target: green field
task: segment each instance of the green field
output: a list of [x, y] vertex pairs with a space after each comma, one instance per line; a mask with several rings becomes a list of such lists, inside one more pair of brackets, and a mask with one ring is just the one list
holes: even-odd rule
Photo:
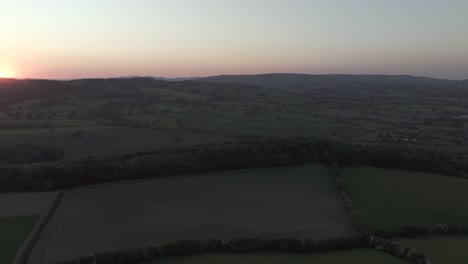
[[333, 264], [354, 263], [359, 264], [363, 263], [382, 264], [402, 264], [406, 262], [397, 258], [374, 250], [366, 249], [357, 249], [357, 250], [333, 252], [329, 253], [309, 254], [266, 253], [238, 254], [215, 254], [199, 255], [184, 257], [177, 257], [161, 259], [147, 263], [150, 264], [156, 263], [165, 264], [222, 264], [306, 264]]
[[32, 230], [36, 222], [40, 218], [37, 216], [23, 216], [21, 217], [14, 217], [0, 218], [0, 263], [5, 264], [11, 263], [16, 255], [21, 246], [26, 238]]
[[53, 263], [86, 255], [90, 252], [104, 252], [128, 248], [163, 244], [185, 239], [249, 237], [269, 238], [274, 237], [294, 237], [323, 239], [346, 236], [353, 232], [349, 219], [338, 193], [334, 188], [333, 180], [324, 164], [309, 164], [303, 166], [280, 168], [255, 169], [160, 178], [148, 180], [99, 185], [65, 192], [62, 201], [38, 242], [38, 246], [31, 255], [32, 263], [37, 264]]
[[[64, 141], [69, 153], [69, 157], [85, 157], [88, 155], [111, 154], [119, 154], [131, 152], [146, 151], [152, 150], [160, 148], [172, 147], [195, 144], [203, 144], [221, 141], [230, 139], [225, 137], [202, 133], [178, 131], [169, 131], [157, 129], [136, 128], [126, 127], [101, 127], [94, 131], [89, 131], [89, 136], [85, 138], [73, 139], [68, 138]], [[173, 141], [171, 137], [180, 137], [180, 141]]]
[[365, 224], [372, 228], [395, 228], [405, 225], [417, 225], [445, 223], [450, 224], [468, 224], [468, 199], [466, 199], [468, 191], [468, 180], [433, 174], [396, 170], [366, 167], [358, 168], [344, 168], [342, 173], [353, 201], [354, 208], [359, 210]]
[[[189, 132], [181, 131], [171, 131], [159, 129], [136, 128], [132, 127], [106, 126], [78, 126], [74, 127], [69, 127], [57, 128], [53, 130], [39, 128], [19, 129], [6, 129], [0, 130], [0, 145], [10, 145], [31, 144], [43, 146], [50, 146], [63, 147], [66, 151], [66, 158], [69, 159], [81, 158], [93, 155], [122, 154], [143, 151], [148, 151], [161, 148], [172, 147], [195, 144], [202, 144], [230, 140], [230, 138], [206, 133]], [[83, 131], [86, 136], [79, 138], [74, 138], [70, 137], [70, 133], [77, 130]], [[179, 140], [172, 140], [176, 136]]]
[[399, 241], [403, 244], [409, 246], [418, 250], [426, 254], [429, 258], [438, 263], [451, 264], [466, 264], [468, 259], [468, 237], [464, 236], [438, 236], [434, 237], [430, 237], [411, 239], [403, 239]]

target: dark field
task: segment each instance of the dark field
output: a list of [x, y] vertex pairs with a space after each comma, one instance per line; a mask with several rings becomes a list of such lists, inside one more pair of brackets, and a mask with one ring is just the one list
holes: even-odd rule
[[20, 217], [10, 217], [0, 218], [0, 263], [8, 264], [11, 263], [29, 234], [33, 230], [34, 226], [39, 218], [38, 216], [22, 216]]
[[63, 200], [36, 247], [30, 263], [39, 264], [69, 259], [91, 253], [146, 246], [185, 239], [247, 237], [275, 237], [294, 236], [320, 239], [348, 235], [352, 230], [340, 198], [334, 189], [332, 180], [325, 166], [317, 164], [296, 167], [247, 170], [168, 178], [103, 185], [66, 192]]
[[57, 194], [56, 192], [45, 192], [41, 193], [0, 193], [0, 218], [5, 217], [23, 216], [38, 215], [42, 215], [47, 212]]
[[9, 264], [22, 247], [23, 243], [34, 228], [39, 219], [45, 216], [56, 196], [56, 192], [50, 192], [46, 193], [0, 193], [0, 263], [5, 263]]
[[147, 263], [150, 264], [154, 264], [158, 263], [165, 264], [216, 264], [220, 263], [227, 264], [312, 264], [344, 264], [342, 263], [359, 264], [369, 263], [376, 264], [404, 264], [405, 262], [399, 259], [374, 250], [364, 249], [357, 249], [357, 250], [334, 252], [322, 254], [297, 254], [275, 253], [234, 254], [216, 254], [200, 255], [185, 257], [177, 257], [161, 259]]
[[441, 223], [465, 225], [468, 221], [468, 201], [466, 197], [468, 190], [468, 180], [440, 175], [400, 170], [396, 170], [366, 167], [359, 168], [347, 168], [342, 171], [356, 210], [360, 210], [364, 223], [373, 228], [395, 228], [406, 225], [421, 225], [428, 224], [432, 225]]

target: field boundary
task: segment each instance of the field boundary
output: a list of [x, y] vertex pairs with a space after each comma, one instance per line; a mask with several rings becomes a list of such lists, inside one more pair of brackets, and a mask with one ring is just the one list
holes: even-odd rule
[[327, 170], [332, 180], [334, 185], [335, 195], [334, 195], [340, 208], [340, 213], [343, 219], [348, 219], [347, 223], [349, 224], [349, 228], [354, 231], [360, 231], [353, 221], [353, 212], [352, 203], [350, 199], [348, 199], [349, 196], [343, 187], [342, 183], [343, 179], [341, 177], [339, 173], [339, 168], [335, 163], [327, 164], [323, 163]]
[[40, 237], [43, 231], [55, 212], [63, 197], [64, 193], [63, 191], [58, 193], [45, 215], [41, 216], [35, 227], [25, 241], [17, 254], [13, 260], [12, 264], [26, 264], [33, 249]]
[[410, 262], [410, 263], [425, 264], [433, 263], [430, 259], [420, 252], [415, 249], [404, 246], [393, 241], [374, 236], [368, 236], [359, 234], [354, 236], [325, 240], [315, 240], [292, 238], [264, 239], [254, 238], [238, 238], [227, 240], [216, 239], [198, 240], [184, 240], [172, 243], [142, 248], [137, 248], [93, 254], [72, 260], [56, 263], [59, 264], [73, 264], [77, 263], [92, 264], [124, 263], [131, 264], [136, 264], [167, 257], [180, 256], [187, 256], [206, 253], [234, 253], [238, 254], [247, 253], [263, 252], [267, 251], [272, 252], [312, 254], [348, 250], [360, 248], [367, 248], [376, 250]]

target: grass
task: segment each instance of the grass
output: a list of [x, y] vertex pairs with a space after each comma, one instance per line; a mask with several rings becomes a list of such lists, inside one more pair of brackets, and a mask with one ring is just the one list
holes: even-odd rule
[[31, 144], [43, 146], [60, 146], [60, 142], [58, 138], [48, 131], [39, 129], [9, 130], [5, 129], [0, 131], [0, 146], [4, 145], [6, 146], [10, 145]]
[[325, 166], [320, 164], [309, 164], [302, 166], [283, 168], [255, 169], [161, 178], [146, 180], [102, 185], [66, 192], [64, 197], [49, 225], [39, 240], [39, 245], [47, 244], [45, 251], [34, 263], [52, 263], [74, 258], [94, 252], [103, 252], [126, 248], [154, 245], [187, 239], [214, 238], [228, 239], [234, 237], [276, 237], [293, 236], [323, 239], [348, 235], [352, 229], [338, 194], [334, 189], [333, 181]]
[[450, 224], [468, 224], [468, 200], [465, 196], [468, 192], [468, 180], [440, 175], [399, 170], [365, 167], [359, 168], [345, 168], [342, 172], [355, 208], [360, 211], [364, 222], [372, 228], [395, 228], [405, 225], [417, 225], [445, 223]]
[[329, 138], [333, 137], [334, 133], [339, 130], [348, 127], [344, 124], [332, 122], [328, 122], [330, 123], [323, 123], [311, 124], [307, 125], [305, 130], [302, 136], [319, 138], [322, 139]]
[[[66, 158], [72, 159], [86, 157], [90, 155], [115, 154], [152, 150], [160, 148], [182, 146], [180, 145], [201, 144], [230, 140], [230, 138], [206, 133], [188, 132], [181, 131], [126, 127], [112, 126], [85, 126], [81, 127], [70, 127], [56, 128], [53, 132], [48, 129], [35, 128], [23, 129], [6, 129], [0, 130], [0, 146], [5, 145], [31, 144], [45, 146], [65, 147], [67, 154]], [[81, 130], [87, 133], [89, 137], [75, 139], [69, 137], [70, 133], [77, 130]], [[180, 137], [181, 141], [177, 141], [171, 140], [173, 136]]]
[[[195, 144], [202, 144], [229, 140], [228, 138], [204, 133], [200, 133], [177, 131], [171, 131], [152, 129], [124, 127], [112, 127], [103, 127], [98, 130], [89, 132], [89, 137], [76, 139], [66, 138], [65, 142], [71, 155], [79, 157], [90, 155], [96, 155], [104, 153], [115, 153], [145, 151], [161, 148]], [[177, 142], [172, 140], [173, 136], [181, 137], [181, 141]], [[89, 131], [85, 129], [83, 131]]]
[[428, 237], [412, 239], [403, 239], [399, 241], [403, 244], [417, 249], [425, 254], [434, 261], [438, 263], [453, 264], [466, 264], [468, 259], [468, 237], [464, 236], [436, 236], [434, 237]]
[[358, 249], [354, 250], [315, 254], [298, 254], [276, 253], [260, 253], [238, 254], [216, 254], [198, 255], [186, 257], [176, 257], [159, 259], [155, 261], [147, 263], [148, 264], [158, 263], [163, 264], [208, 264], [212, 263], [235, 264], [307, 264], [311, 263], [318, 264], [331, 264], [354, 263], [396, 264], [402, 264], [406, 262], [395, 257], [374, 250], [366, 249]]
[[22, 245], [24, 241], [29, 234], [32, 230], [36, 222], [40, 218], [37, 216], [23, 216], [21, 217], [14, 217], [0, 218], [0, 263], [7, 264], [11, 263]]

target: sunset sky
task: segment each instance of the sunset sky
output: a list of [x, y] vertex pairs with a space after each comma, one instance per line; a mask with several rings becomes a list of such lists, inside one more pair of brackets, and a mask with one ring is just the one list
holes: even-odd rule
[[0, 74], [20, 78], [46, 78], [63, 79], [89, 77], [110, 77], [130, 75], [176, 77], [201, 76], [224, 74], [245, 74], [276, 72], [290, 72], [320, 74], [324, 73], [409, 74], [455, 79], [468, 79], [468, 0], [206, 0], [0, 0]]

